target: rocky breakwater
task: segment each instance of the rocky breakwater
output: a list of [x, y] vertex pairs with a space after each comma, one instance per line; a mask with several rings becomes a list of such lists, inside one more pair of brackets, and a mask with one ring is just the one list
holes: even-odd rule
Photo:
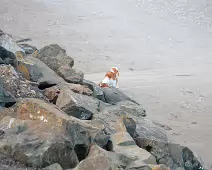
[[66, 54], [66, 51], [59, 46], [55, 44], [47, 46], [39, 50], [37, 48], [27, 44], [22, 40], [15, 41], [12, 36], [0, 31], [0, 168], [4, 170], [23, 170], [27, 169], [60, 170], [64, 169], [85, 170], [167, 170], [193, 170], [206, 169], [200, 158], [195, 155], [189, 148], [175, 144], [169, 143], [165, 131], [158, 124], [144, 118], [146, 113], [142, 106], [115, 88], [110, 88], [102, 89], [92, 82], [84, 79], [84, 74], [74, 68], [74, 59]]

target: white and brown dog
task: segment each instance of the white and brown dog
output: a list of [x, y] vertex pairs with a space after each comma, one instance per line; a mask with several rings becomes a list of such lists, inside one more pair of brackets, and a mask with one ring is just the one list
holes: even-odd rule
[[103, 88], [108, 87], [112, 87], [119, 88], [118, 84], [119, 72], [118, 68], [116, 67], [112, 67], [110, 71], [107, 72], [104, 78], [98, 85]]

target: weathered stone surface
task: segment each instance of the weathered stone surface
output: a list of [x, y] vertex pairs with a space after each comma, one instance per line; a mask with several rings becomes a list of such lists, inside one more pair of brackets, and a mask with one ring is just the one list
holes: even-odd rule
[[63, 66], [59, 67], [58, 71], [58, 75], [60, 75], [66, 82], [71, 83], [82, 83], [84, 77], [84, 73], [80, 71], [76, 71], [76, 70], [68, 66]]
[[50, 102], [54, 104], [56, 104], [57, 99], [60, 92], [60, 90], [58, 86], [52, 86], [54, 87], [47, 88], [44, 90], [44, 94], [47, 98], [49, 101]]
[[62, 112], [54, 106], [37, 99], [25, 99], [20, 101], [12, 108], [8, 111], [4, 111], [0, 113], [0, 129], [2, 129], [0, 144], [0, 152], [12, 156], [16, 160], [28, 165], [35, 167], [45, 167], [54, 163], [59, 163], [64, 168], [74, 168], [78, 163], [80, 161], [86, 157], [91, 143], [95, 142], [102, 147], [105, 147], [100, 144], [107, 144], [108, 137], [99, 129], [82, 122], [75, 118], [69, 116]]
[[66, 82], [52, 70], [45, 64], [43, 62], [36, 58], [29, 56], [27, 58], [23, 58], [21, 55], [19, 58], [18, 56], [18, 63], [19, 63], [17, 67], [18, 71], [20, 71], [26, 79], [31, 81], [36, 82], [42, 87], [43, 86], [44, 88], [50, 86], [58, 84], [64, 82], [62, 83]]
[[9, 107], [15, 104], [16, 102], [15, 98], [9, 94], [9, 93], [5, 91], [1, 85], [1, 81], [0, 84], [0, 105], [2, 108], [5, 107]]
[[169, 168], [164, 165], [156, 165], [146, 164], [142, 162], [138, 161], [134, 161], [134, 162], [127, 166], [125, 170], [170, 170], [170, 168]]
[[76, 93], [82, 94], [85, 95], [91, 96], [93, 92], [92, 93], [92, 89], [91, 91], [88, 87], [78, 84], [71, 84], [69, 83], [65, 85], [67, 85], [67, 89], [68, 88], [75, 92]]
[[126, 113], [131, 116], [137, 117], [139, 119], [141, 117], [145, 117], [146, 115], [146, 111], [141, 107], [143, 106], [134, 103], [130, 101], [125, 100], [123, 101], [118, 102], [114, 105], [102, 105], [102, 108], [101, 108], [104, 112], [104, 110], [112, 112], [122, 112]]
[[16, 72], [14, 68], [10, 65], [1, 65], [0, 68], [0, 81], [5, 91], [6, 91], [16, 98], [24, 98], [29, 97], [36, 98], [40, 98], [44, 99], [44, 97], [43, 95], [37, 87], [33, 86], [32, 85], [29, 81], [26, 81], [20, 73]]
[[93, 91], [93, 92], [92, 96], [96, 98], [105, 102], [104, 94], [101, 88], [93, 82], [92, 81], [84, 80], [83, 80], [82, 84], [86, 86], [91, 90]]
[[19, 44], [19, 48], [20, 46], [22, 50], [23, 49], [26, 55], [27, 54], [33, 54], [36, 50], [37, 52], [37, 48], [28, 44]]
[[0, 37], [0, 53], [1, 63], [3, 60], [5, 64], [10, 64], [14, 66], [17, 64], [16, 56], [16, 52], [24, 52], [16, 43], [11, 36], [10, 36], [6, 34], [1, 34]]
[[60, 90], [60, 93], [57, 100], [56, 105], [66, 113], [69, 115], [76, 117], [83, 120], [87, 120], [91, 119], [93, 115], [98, 113], [99, 103], [100, 102], [96, 99], [85, 95], [75, 93], [71, 90], [67, 88], [65, 88]]
[[55, 86], [48, 88], [47, 87], [44, 91], [44, 94], [50, 102], [54, 103], [55, 105], [57, 100], [59, 93], [60, 95], [60, 89], [69, 89], [76, 93], [77, 93], [90, 96], [92, 93], [92, 91], [88, 88], [82, 85], [78, 84], [62, 83], [60, 84], [59, 84]]
[[63, 169], [58, 163], [54, 163], [56, 164], [53, 164], [49, 166], [42, 169], [43, 170], [63, 170]]
[[[19, 162], [15, 161], [10, 157], [7, 156], [9, 155], [1, 154], [0, 152], [0, 169], [3, 170], [35, 170], [35, 169], [35, 168], [25, 166], [27, 165], [22, 164]], [[36, 169], [37, 170], [38, 170], [40, 169]]]
[[186, 170], [199, 169], [205, 169], [203, 170], [207, 169], [207, 168], [199, 157], [187, 147], [183, 147], [182, 150], [182, 158], [184, 163], [184, 167]]
[[[135, 119], [140, 119], [141, 116], [145, 115], [145, 112], [140, 105], [135, 104], [129, 101], [120, 101], [122, 102], [118, 102], [116, 105], [112, 105], [101, 102], [100, 105], [100, 113], [96, 115], [94, 115], [94, 119], [102, 121], [105, 127], [105, 132], [109, 134], [109, 135], [118, 132], [121, 128], [123, 131], [123, 127], [127, 129], [128, 133], [133, 137], [137, 137], [136, 126], [136, 122], [130, 117], [133, 117], [133, 115], [140, 116]], [[135, 107], [132, 106], [136, 105], [135, 106]]]
[[116, 88], [111, 87], [109, 88], [102, 88], [102, 90], [104, 94], [105, 100], [106, 102], [111, 104], [115, 104], [121, 101], [130, 101], [134, 103], [138, 104], [138, 103], [127, 96]]
[[150, 154], [150, 153], [143, 149], [138, 147], [135, 143], [131, 136], [126, 132], [119, 132], [110, 136], [110, 141], [111, 139], [113, 151], [117, 152], [115, 153], [120, 153], [128, 157], [134, 161], [138, 160], [147, 164], [157, 164], [155, 159], [153, 155]]
[[94, 144], [94, 145], [91, 146], [89, 154], [87, 158], [81, 162], [79, 164], [74, 170], [82, 170], [86, 169], [91, 170], [117, 170], [117, 169], [121, 170], [121, 169], [126, 167], [132, 160], [121, 154], [120, 154], [113, 152], [106, 151]]
[[163, 164], [164, 164], [168, 167], [173, 167], [174, 165], [174, 163], [170, 155], [168, 144], [168, 141], [165, 130], [160, 127], [156, 125], [151, 121], [143, 118], [144, 119], [138, 119], [134, 118], [134, 119], [136, 123], [136, 130], [137, 136], [135, 137], [134, 138], [138, 146], [148, 151], [153, 155], [154, 155], [158, 163]]
[[73, 67], [74, 63], [74, 59], [68, 56], [67, 57], [66, 51], [59, 46], [60, 45], [55, 44], [51, 44], [51, 45], [45, 47], [39, 50], [38, 54], [35, 56], [38, 58], [42, 61], [49, 67], [57, 73], [58, 73], [58, 69], [62, 66], [66, 66]]

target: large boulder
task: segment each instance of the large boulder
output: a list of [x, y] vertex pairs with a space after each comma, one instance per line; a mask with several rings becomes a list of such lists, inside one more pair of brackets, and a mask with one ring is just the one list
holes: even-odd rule
[[52, 44], [48, 46], [46, 46], [38, 51], [37, 55], [33, 55], [42, 61], [49, 67], [57, 73], [58, 73], [58, 69], [62, 66], [66, 66], [73, 67], [74, 63], [74, 62], [73, 58], [72, 58], [66, 54], [66, 50], [65, 50], [58, 45], [56, 44]]
[[16, 43], [13, 39], [12, 37], [7, 34], [1, 34], [0, 37], [0, 60], [1, 58], [0, 63], [3, 64], [10, 64], [14, 66], [17, 64], [16, 55], [17, 52], [21, 52], [25, 53], [24, 52]]
[[130, 117], [136, 115], [134, 116], [138, 116], [137, 119], [139, 119], [146, 115], [146, 113], [144, 109], [141, 106], [129, 101], [122, 101], [117, 103], [115, 104], [117, 105], [113, 105], [102, 102], [100, 102], [100, 107], [99, 105], [100, 110], [99, 114], [94, 115], [93, 119], [101, 121], [104, 125], [105, 127], [105, 132], [110, 135], [126, 128], [132, 137], [136, 137], [137, 136], [136, 129], [136, 122], [131, 118]]
[[43, 89], [57, 84], [64, 83], [66, 82], [52, 70], [44, 63], [38, 59], [31, 56], [27, 56], [27, 58], [23, 57], [24, 56], [19, 55], [18, 59], [18, 63], [17, 70], [22, 73], [23, 76], [28, 80], [29, 80], [33, 82], [37, 82], [39, 84], [39, 88]]
[[9, 65], [0, 65], [0, 81], [4, 90], [8, 92], [8, 93], [16, 98], [24, 98], [28, 97], [45, 99], [44, 95], [41, 92], [37, 87], [32, 85], [31, 82], [27, 81], [20, 73], [16, 72], [16, 71], [13, 66]]
[[23, 49], [26, 55], [27, 54], [32, 54], [38, 50], [36, 47], [25, 43], [21, 43], [23, 44], [18, 44], [20, 48], [21, 46], [21, 49]]
[[86, 170], [84, 169], [93, 170], [122, 170], [122, 168], [124, 168], [133, 161], [132, 160], [124, 155], [113, 152], [106, 151], [94, 144], [94, 145], [91, 146], [89, 154], [87, 158], [79, 163], [79, 165], [73, 170]]
[[111, 104], [115, 104], [121, 101], [130, 101], [134, 103], [138, 104], [137, 102], [127, 96], [116, 88], [112, 87], [108, 87], [110, 88], [102, 88], [102, 90], [104, 94], [105, 100], [106, 102]]
[[56, 105], [66, 113], [69, 115], [70, 115], [83, 120], [89, 120], [91, 119], [93, 115], [97, 114], [99, 109], [99, 101], [96, 99], [89, 96], [76, 93], [74, 93], [71, 89], [67, 88], [62, 88], [64, 89], [61, 89], [56, 102]]
[[93, 92], [92, 96], [96, 98], [105, 102], [105, 99], [104, 94], [101, 87], [98, 86], [98, 85], [91, 81], [87, 80], [83, 80], [82, 84], [86, 86], [91, 90], [93, 91]]
[[84, 123], [73, 117], [67, 115], [54, 106], [38, 99], [25, 99], [19, 101], [14, 107], [0, 112], [0, 130], [1, 128], [0, 153], [2, 153], [11, 156], [16, 160], [33, 167], [42, 168], [55, 163], [59, 163], [62, 168], [74, 168], [81, 160], [85, 159], [89, 151], [90, 145], [94, 142], [103, 147], [108, 143], [108, 137], [104, 134], [102, 130]]
[[119, 132], [110, 136], [110, 138], [112, 145], [112, 149], [114, 152], [122, 154], [128, 157], [134, 161], [136, 161], [143, 162], [143, 163], [156, 165], [157, 164], [155, 159], [153, 155], [145, 150], [141, 148], [140, 148], [136, 145], [134, 140], [133, 139], [129, 134], [130, 133], [124, 132]]
[[84, 73], [80, 71], [76, 71], [76, 70], [68, 66], [62, 66], [60, 67], [59, 67], [58, 71], [58, 75], [60, 75], [66, 82], [71, 83], [81, 84], [83, 80], [84, 76]]
[[1, 84], [1, 81], [0, 83], [0, 108], [1, 106], [0, 110], [4, 107], [9, 107], [15, 104], [16, 102], [15, 98], [10, 94], [6, 91], [4, 89]]

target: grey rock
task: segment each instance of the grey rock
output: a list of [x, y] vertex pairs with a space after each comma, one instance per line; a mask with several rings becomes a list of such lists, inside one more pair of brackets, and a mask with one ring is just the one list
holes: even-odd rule
[[3, 60], [5, 64], [10, 64], [14, 66], [17, 64], [16, 57], [16, 53], [19, 52], [24, 52], [16, 43], [11, 36], [10, 36], [6, 34], [2, 34], [1, 36], [0, 34], [0, 56], [1, 60]]
[[96, 98], [105, 102], [105, 99], [104, 94], [101, 88], [93, 82], [88, 80], [86, 80], [84, 79], [82, 83], [82, 84], [86, 86], [93, 91], [93, 92], [92, 96]]
[[58, 45], [56, 44], [52, 44], [48, 46], [43, 47], [45, 48], [40, 49], [38, 53], [35, 57], [36, 57], [42, 61], [49, 67], [54, 71], [57, 73], [58, 73], [58, 69], [62, 66], [66, 66], [73, 67], [74, 63], [74, 62], [73, 58], [72, 58], [67, 55], [65, 50]]
[[42, 169], [43, 170], [63, 170], [61, 166], [57, 163], [53, 164], [49, 166]]
[[132, 160], [128, 158], [124, 155], [113, 152], [106, 151], [94, 144], [94, 145], [91, 146], [89, 154], [87, 158], [81, 162], [79, 164], [74, 170], [82, 170], [86, 169], [91, 170], [121, 170], [121, 169], [126, 167]]
[[69, 88], [65, 88], [60, 90], [60, 93], [57, 100], [56, 105], [66, 113], [69, 115], [70, 115], [83, 120], [89, 120], [91, 119], [93, 115], [97, 114], [99, 109], [99, 102], [98, 100], [94, 98], [89, 96], [76, 93], [75, 93], [71, 90]]
[[14, 97], [12, 96], [6, 91], [4, 89], [1, 85], [1, 82], [0, 85], [0, 106], [1, 108], [6, 107], [10, 107], [16, 103], [16, 101]]
[[[88, 154], [90, 145], [95, 141], [100, 144], [104, 136], [107, 144], [108, 137], [101, 131], [103, 130], [91, 126], [73, 117], [67, 115], [53, 105], [44, 102], [44, 101], [36, 99], [25, 99], [20, 101], [11, 109], [7, 109], [1, 112], [0, 117], [0, 128], [3, 132], [0, 142], [0, 152], [11, 156], [15, 160], [33, 167], [39, 168], [43, 168], [49, 165], [56, 163], [60, 164], [62, 168], [74, 168], [81, 160], [85, 159]], [[100, 147], [104, 147], [101, 144]]]
[[82, 83], [84, 77], [84, 73], [80, 71], [76, 71], [76, 70], [68, 66], [63, 66], [59, 67], [58, 71], [58, 75], [60, 75], [66, 82], [70, 83], [74, 83], [78, 84]]
[[43, 88], [41, 87], [42, 89], [46, 87], [49, 87], [57, 84], [64, 83], [66, 82], [52, 70], [44, 63], [38, 59], [31, 56], [26, 57], [28, 58], [22, 58], [18, 59], [18, 63], [17, 70], [22, 73], [22, 74], [26, 79], [32, 81], [32, 82], [36, 82], [40, 85], [39, 86], [43, 86]]
[[156, 125], [151, 121], [143, 118], [144, 119], [137, 119], [133, 118], [136, 122], [136, 132], [138, 135], [138, 136], [134, 138], [138, 146], [148, 151], [153, 155], [155, 156], [156, 160], [159, 164], [163, 164], [167, 166], [168, 167], [173, 167], [174, 165], [174, 163], [170, 155], [169, 150], [168, 141], [165, 130], [160, 127]]
[[1, 170], [38, 170], [40, 169], [31, 168], [33, 167], [28, 167], [25, 165], [19, 162], [14, 160], [10, 157], [7, 155], [0, 153], [0, 166]]
[[26, 55], [27, 54], [33, 54], [36, 50], [37, 52], [37, 48], [31, 45], [27, 44], [19, 44], [19, 48], [20, 46], [22, 50], [23, 49]]
[[13, 66], [9, 65], [0, 65], [0, 81], [5, 91], [6, 91], [15, 98], [25, 98], [29, 97], [36, 98], [45, 99], [45, 98], [41, 91], [35, 86], [34, 86], [28, 81], [19, 73], [15, 70]]
[[157, 164], [155, 159], [153, 155], [145, 150], [141, 148], [138, 147], [135, 143], [135, 142], [131, 136], [126, 132], [117, 132], [119, 133], [112, 134], [110, 137], [111, 143], [112, 141], [112, 147], [114, 152], [122, 154], [134, 161], [139, 161], [147, 164], [151, 164], [155, 165]]
[[200, 170], [198, 169], [202, 170], [200, 169], [204, 170], [202, 169], [206, 170], [208, 169], [204, 164], [201, 158], [199, 157], [192, 151], [187, 147], [183, 147], [182, 150], [182, 157], [184, 164], [184, 166], [185, 170]]
[[127, 96], [116, 88], [111, 87], [109, 88], [102, 88], [102, 90], [104, 94], [105, 100], [106, 102], [111, 104], [115, 104], [121, 101], [130, 101], [134, 103], [138, 104], [138, 103]]

